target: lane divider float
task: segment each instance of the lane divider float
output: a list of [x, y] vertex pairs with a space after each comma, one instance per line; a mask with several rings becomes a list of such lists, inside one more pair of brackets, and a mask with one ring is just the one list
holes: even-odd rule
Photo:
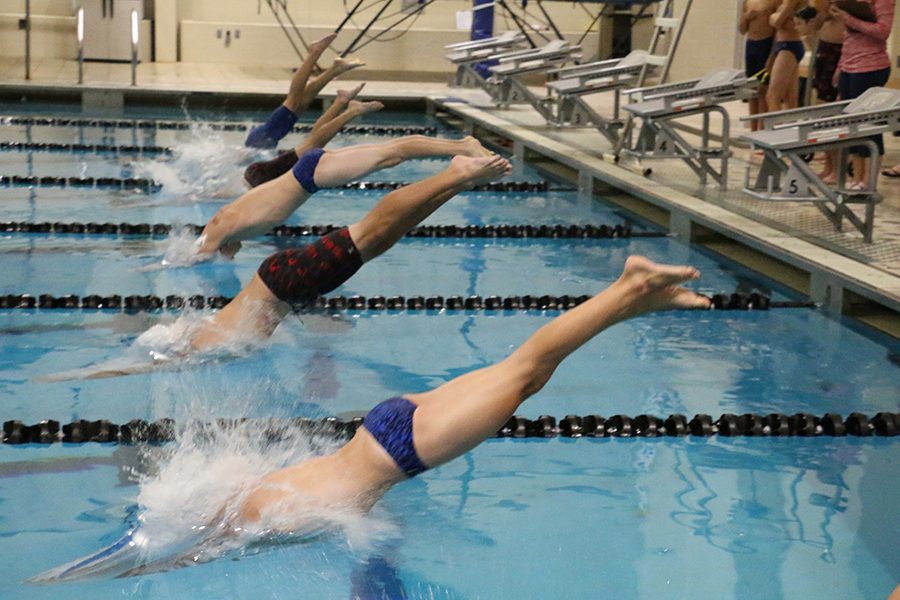
[[[493, 437], [500, 438], [587, 438], [727, 437], [873, 437], [894, 437], [900, 432], [900, 413], [880, 412], [871, 417], [858, 411], [845, 416], [835, 413], [827, 413], [821, 416], [805, 413], [786, 414], [772, 413], [767, 415], [726, 413], [716, 418], [706, 414], [698, 414], [691, 418], [680, 414], [672, 414], [665, 418], [644, 414], [633, 417], [619, 414], [608, 417], [597, 415], [567, 415], [560, 419], [547, 415], [532, 419], [513, 415]], [[170, 418], [153, 421], [135, 420], [119, 425], [108, 420], [76, 420], [65, 424], [50, 419], [27, 425], [17, 419], [3, 422], [2, 443], [10, 445], [68, 443], [161, 443], [175, 440], [179, 432], [176, 422]], [[220, 431], [251, 426], [258, 428], [263, 436], [274, 441], [296, 432], [350, 438], [364, 422], [363, 416], [346, 420], [330, 417], [316, 420], [305, 418], [281, 419], [219, 419], [213, 422], [192, 422], [189, 429], [198, 433]]]
[[[453, 311], [509, 311], [548, 310], [561, 311], [571, 309], [590, 299], [591, 295], [541, 295], [485, 296], [475, 295], [427, 296], [416, 295], [407, 297], [377, 295], [369, 297], [360, 295], [346, 296], [338, 295], [329, 297], [320, 296], [307, 308], [314, 310], [371, 312], [436, 310]], [[192, 309], [197, 310], [222, 308], [233, 299], [226, 296], [182, 295], [168, 295], [164, 297], [152, 295], [107, 295], [91, 294], [80, 296], [71, 294], [59, 296], [49, 295], [9, 294], [0, 296], [0, 309], [49, 310], [112, 310], [132, 313]], [[803, 308], [816, 308], [815, 303], [802, 301], [774, 301], [760, 292], [748, 293], [722, 293], [709, 296], [711, 303], [710, 310], [727, 311], [766, 311], [772, 309]]]

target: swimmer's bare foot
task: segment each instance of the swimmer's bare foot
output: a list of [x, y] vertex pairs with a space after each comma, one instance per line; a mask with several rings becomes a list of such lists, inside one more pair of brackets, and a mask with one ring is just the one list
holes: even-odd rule
[[225, 258], [229, 259], [233, 259], [236, 254], [242, 247], [241, 242], [237, 240], [225, 242], [221, 245], [218, 250]]
[[460, 155], [454, 157], [451, 161], [450, 170], [459, 174], [468, 186], [473, 186], [494, 181], [508, 175], [512, 169], [510, 163], [500, 155], [473, 157]]
[[627, 260], [622, 274], [615, 285], [622, 286], [629, 299], [625, 307], [629, 317], [649, 312], [676, 309], [705, 309], [710, 307], [709, 299], [679, 285], [699, 278], [700, 274], [695, 268], [687, 266], [674, 266], [657, 264], [641, 256], [631, 256]]
[[307, 51], [312, 55], [320, 56], [330, 45], [337, 37], [337, 33], [332, 33], [318, 40], [316, 40], [310, 43]]
[[365, 62], [360, 59], [354, 58], [345, 59], [340, 57], [335, 59], [330, 69], [334, 74], [336, 76], [360, 67], [365, 66]]
[[350, 101], [354, 100], [364, 87], [366, 83], [362, 83], [357, 86], [348, 90], [349, 89], [341, 89], [336, 92], [335, 101], [336, 103], [340, 103], [346, 105], [350, 103]]
[[354, 113], [358, 116], [378, 111], [384, 108], [383, 102], [375, 101], [365, 101], [367, 102], [353, 100], [349, 102], [347, 111]]
[[494, 155], [494, 153], [485, 148], [481, 143], [481, 142], [472, 136], [467, 136], [462, 141], [465, 149], [463, 153], [464, 155], [475, 158], [480, 157], [489, 157]]

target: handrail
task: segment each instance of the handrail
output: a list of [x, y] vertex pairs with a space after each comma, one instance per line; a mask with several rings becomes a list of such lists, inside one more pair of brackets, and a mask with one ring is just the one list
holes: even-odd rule
[[131, 40], [132, 44], [131, 53], [131, 85], [136, 87], [136, 74], [138, 58], [138, 47], [140, 35], [139, 31], [140, 25], [137, 9], [133, 9], [130, 16], [131, 32]]
[[30, 0], [25, 0], [25, 80], [31, 80], [31, 4]]
[[77, 13], [77, 23], [76, 32], [78, 47], [78, 55], [77, 59], [78, 65], [78, 83], [79, 85], [83, 84], [84, 60], [84, 10], [83, 6], [79, 6]]

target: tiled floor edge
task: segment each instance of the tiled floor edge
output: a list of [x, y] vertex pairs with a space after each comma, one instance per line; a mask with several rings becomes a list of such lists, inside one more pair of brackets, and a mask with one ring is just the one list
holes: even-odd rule
[[466, 121], [494, 132], [581, 173], [587, 173], [605, 183], [668, 211], [685, 216], [692, 222], [725, 235], [751, 248], [809, 273], [811, 278], [825, 279], [900, 314], [900, 278], [815, 245], [705, 201], [676, 190], [605, 161], [601, 157], [577, 150], [528, 128], [508, 122], [496, 115], [462, 103], [431, 98], [440, 108]]

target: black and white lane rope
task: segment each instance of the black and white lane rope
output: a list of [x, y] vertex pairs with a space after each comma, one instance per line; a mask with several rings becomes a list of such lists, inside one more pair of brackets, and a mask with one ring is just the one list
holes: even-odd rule
[[[310, 310], [371, 312], [439, 310], [446, 311], [491, 311], [568, 310], [588, 300], [590, 295], [546, 295], [482, 296], [478, 295], [388, 296], [377, 295], [368, 297], [360, 295], [346, 296], [338, 295], [328, 297], [320, 296], [309, 306]], [[83, 296], [40, 294], [36, 296], [25, 294], [0, 295], [0, 309], [35, 310], [99, 310], [137, 312], [174, 311], [188, 309], [220, 309], [233, 299], [226, 296], [182, 295], [168, 295], [164, 297], [152, 295], [110, 295], [88, 294]], [[773, 309], [802, 308], [815, 308], [815, 303], [800, 301], [774, 301], [761, 293], [711, 294], [711, 310], [724, 311], [765, 311]]]
[[[559, 419], [545, 414], [533, 420], [520, 416], [512, 416], [494, 436], [498, 438], [588, 438], [724, 437], [845, 437], [892, 437], [900, 434], [900, 413], [880, 412], [871, 416], [856, 411], [846, 416], [831, 412], [820, 416], [808, 413], [740, 414], [725, 413], [717, 418], [707, 414], [698, 414], [691, 418], [680, 414], [672, 414], [665, 418], [644, 414], [633, 417], [621, 414], [605, 417], [598, 415], [568, 415]], [[156, 443], [174, 441], [179, 430], [178, 424], [169, 418], [155, 421], [133, 420], [119, 425], [108, 420], [78, 420], [63, 424], [55, 420], [44, 420], [28, 425], [16, 419], [3, 422], [2, 443], [10, 445], [68, 443]], [[347, 420], [331, 417], [317, 420], [304, 418], [282, 419], [219, 419], [213, 422], [191, 422], [187, 424], [189, 430], [200, 434], [252, 426], [268, 439], [277, 440], [297, 432], [315, 433], [349, 438], [364, 421], [363, 416]]]
[[[65, 189], [106, 189], [136, 191], [151, 193], [160, 192], [164, 185], [154, 180], [145, 178], [89, 177], [41, 176], [12, 174], [14, 175], [0, 175], [0, 187], [58, 188]], [[512, 193], [529, 193], [553, 191], [547, 181], [532, 182], [524, 181], [501, 181], [482, 184], [473, 187], [470, 191], [481, 192]], [[328, 189], [390, 191], [409, 185], [411, 182], [395, 181], [359, 181], [337, 186]]]
[[[247, 131], [260, 123], [183, 121], [175, 120], [106, 119], [87, 118], [11, 116], [0, 116], [0, 126], [41, 126], [145, 130], [189, 130], [196, 127], [219, 131]], [[434, 126], [374, 125], [351, 125], [343, 127], [340, 134], [347, 135], [425, 135], [432, 136], [438, 134], [438, 128]], [[293, 133], [309, 133], [313, 125], [300, 124], [293, 126]]]
[[[405, 236], [415, 238], [553, 238], [578, 239], [651, 238], [668, 237], [667, 233], [656, 231], [634, 231], [629, 224], [573, 225], [554, 224], [532, 225], [499, 224], [495, 225], [420, 225], [411, 229]], [[126, 236], [166, 236], [175, 231], [188, 230], [198, 235], [205, 226], [194, 224], [175, 226], [167, 224], [92, 222], [11, 222], [0, 222], [0, 232], [15, 233]], [[267, 232], [268, 236], [290, 238], [323, 235], [344, 227], [334, 224], [278, 226]]]
[[173, 148], [153, 145], [125, 145], [103, 144], [73, 143], [39, 142], [0, 142], [0, 152], [37, 152], [83, 154], [106, 154], [146, 156], [169, 155], [173, 154]]

